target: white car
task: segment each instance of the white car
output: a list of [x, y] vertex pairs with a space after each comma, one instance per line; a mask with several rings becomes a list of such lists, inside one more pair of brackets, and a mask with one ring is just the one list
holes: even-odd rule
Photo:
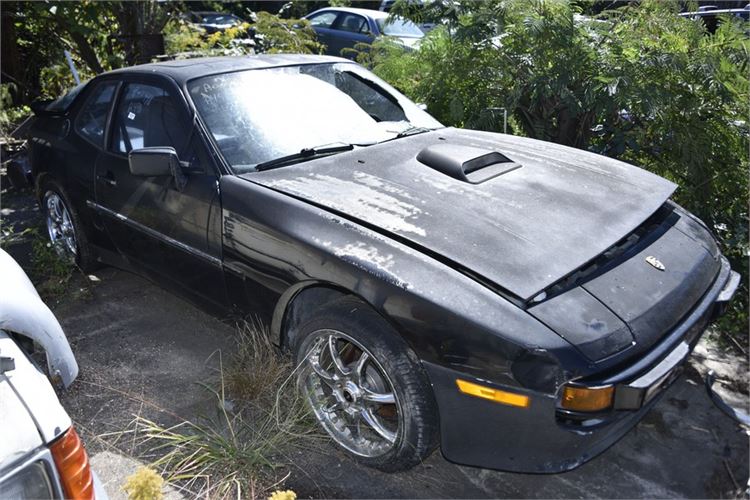
[[[84, 447], [73, 426], [70, 418], [59, 402], [52, 384], [62, 388], [68, 387], [78, 374], [78, 366], [62, 329], [53, 314], [41, 300], [33, 286], [23, 271], [7, 253], [0, 249], [0, 499], [51, 499], [64, 498], [87, 499], [107, 499], [106, 494], [91, 467]], [[46, 355], [49, 377], [36, 364], [21, 346], [32, 342], [42, 347]]]

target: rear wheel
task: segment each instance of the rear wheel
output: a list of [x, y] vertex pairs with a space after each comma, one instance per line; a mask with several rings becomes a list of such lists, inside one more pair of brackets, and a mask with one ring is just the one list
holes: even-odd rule
[[96, 262], [88, 245], [88, 241], [81, 222], [78, 216], [73, 209], [65, 192], [55, 181], [44, 181], [41, 192], [43, 193], [41, 203], [44, 212], [46, 225], [51, 244], [59, 256], [65, 261], [78, 266], [85, 271], [92, 270], [95, 266]]
[[328, 304], [295, 332], [295, 351], [299, 369], [298, 382], [318, 422], [338, 445], [362, 463], [387, 471], [405, 470], [419, 463], [435, 448], [438, 427], [436, 405], [428, 383], [416, 356], [383, 318], [358, 300], [347, 297]]

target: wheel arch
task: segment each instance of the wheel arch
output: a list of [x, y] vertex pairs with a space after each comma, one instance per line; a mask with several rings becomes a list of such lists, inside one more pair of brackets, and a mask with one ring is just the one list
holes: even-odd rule
[[44, 193], [42, 193], [42, 186], [46, 181], [48, 179], [55, 179], [48, 171], [41, 171], [36, 173], [34, 177], [34, 192], [37, 202], [41, 205], [42, 198]]
[[280, 297], [274, 309], [271, 321], [271, 338], [282, 348], [288, 348], [288, 333], [312, 315], [314, 311], [330, 301], [346, 296], [353, 296], [369, 305], [364, 299], [351, 291], [339, 285], [330, 282], [314, 280], [306, 280], [290, 286]]
[[277, 302], [272, 315], [270, 328], [271, 338], [280, 348], [285, 349], [289, 347], [289, 333], [308, 319], [321, 307], [333, 301], [346, 296], [354, 298], [383, 318], [406, 343], [412, 347], [395, 323], [383, 310], [374, 306], [372, 302], [365, 297], [347, 288], [332, 282], [313, 280], [306, 280], [290, 286], [281, 296]]

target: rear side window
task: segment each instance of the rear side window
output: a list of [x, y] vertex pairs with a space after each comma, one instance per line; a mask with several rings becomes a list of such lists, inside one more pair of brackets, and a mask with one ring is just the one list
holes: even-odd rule
[[99, 147], [103, 147], [104, 143], [104, 135], [107, 117], [117, 84], [117, 82], [105, 82], [100, 84], [94, 89], [76, 118], [75, 125], [75, 130], [83, 137]]
[[355, 33], [368, 32], [369, 30], [366, 19], [358, 15], [346, 13], [342, 15], [334, 29]]

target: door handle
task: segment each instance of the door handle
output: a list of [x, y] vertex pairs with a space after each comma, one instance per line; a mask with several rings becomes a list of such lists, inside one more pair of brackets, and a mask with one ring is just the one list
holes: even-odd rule
[[111, 187], [116, 187], [117, 183], [115, 179], [114, 180], [114, 175], [109, 171], [104, 175], [97, 175], [96, 178], [98, 182], [105, 184]]

